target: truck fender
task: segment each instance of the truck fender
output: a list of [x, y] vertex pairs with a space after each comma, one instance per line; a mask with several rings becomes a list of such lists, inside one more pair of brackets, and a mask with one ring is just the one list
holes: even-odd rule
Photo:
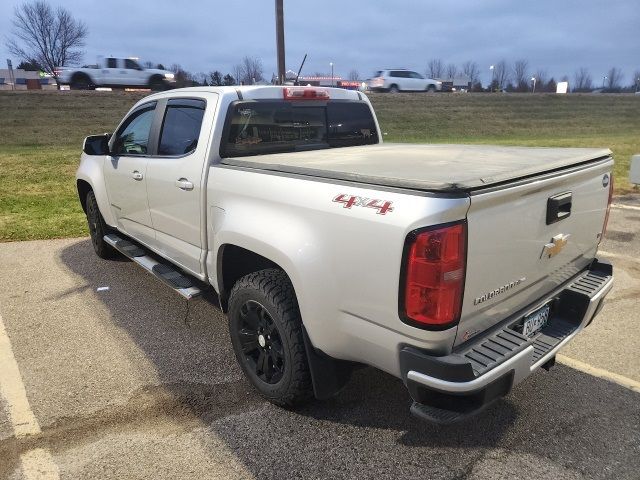
[[76, 182], [79, 199], [83, 209], [86, 213], [86, 196], [89, 190], [93, 190], [100, 211], [104, 219], [105, 223], [111, 227], [116, 228], [116, 220], [111, 209], [107, 193], [103, 175], [103, 168], [104, 156], [91, 156], [83, 153], [81, 159], [80, 165], [76, 174]]

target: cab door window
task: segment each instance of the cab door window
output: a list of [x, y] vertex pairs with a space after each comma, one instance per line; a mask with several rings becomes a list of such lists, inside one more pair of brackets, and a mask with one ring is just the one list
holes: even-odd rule
[[113, 151], [115, 155], [146, 155], [148, 152], [149, 138], [155, 112], [156, 103], [152, 103], [141, 106], [128, 117], [119, 129], [115, 136], [113, 147]]
[[177, 156], [189, 154], [195, 150], [197, 146], [206, 104], [203, 100], [191, 99], [172, 99], [168, 101], [163, 122], [158, 150], [158, 155], [165, 156]]
[[134, 60], [130, 59], [125, 59], [124, 61], [124, 65], [125, 69], [138, 70], [142, 70], [142, 69], [138, 63]]

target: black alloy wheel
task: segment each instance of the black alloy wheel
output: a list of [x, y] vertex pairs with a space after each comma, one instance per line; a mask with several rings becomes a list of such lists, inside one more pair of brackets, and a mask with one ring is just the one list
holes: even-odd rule
[[272, 317], [264, 306], [253, 300], [248, 300], [240, 307], [240, 321], [238, 325], [239, 329], [238, 333], [246, 361], [257, 377], [268, 384], [275, 384], [281, 381], [286, 365], [281, 335]]
[[304, 329], [294, 289], [287, 275], [281, 269], [266, 269], [248, 274], [236, 281], [229, 297], [228, 312], [230, 336], [237, 361], [247, 378], [258, 392], [274, 404], [289, 407], [305, 403], [313, 397], [313, 389], [304, 340]]

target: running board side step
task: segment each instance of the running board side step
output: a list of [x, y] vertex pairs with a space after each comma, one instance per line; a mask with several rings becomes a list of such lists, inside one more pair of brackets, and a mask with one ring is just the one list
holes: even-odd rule
[[151, 256], [142, 248], [136, 244], [128, 240], [122, 238], [115, 234], [108, 234], [103, 237], [108, 244], [163, 282], [185, 298], [189, 300], [202, 294], [202, 290], [196, 285], [196, 281], [172, 266], [160, 262]]

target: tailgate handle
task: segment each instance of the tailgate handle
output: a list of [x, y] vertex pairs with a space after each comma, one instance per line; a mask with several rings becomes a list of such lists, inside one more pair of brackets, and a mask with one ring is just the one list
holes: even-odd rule
[[572, 205], [572, 192], [563, 192], [565, 193], [558, 194], [548, 198], [547, 205], [546, 224], [550, 225], [570, 216]]

